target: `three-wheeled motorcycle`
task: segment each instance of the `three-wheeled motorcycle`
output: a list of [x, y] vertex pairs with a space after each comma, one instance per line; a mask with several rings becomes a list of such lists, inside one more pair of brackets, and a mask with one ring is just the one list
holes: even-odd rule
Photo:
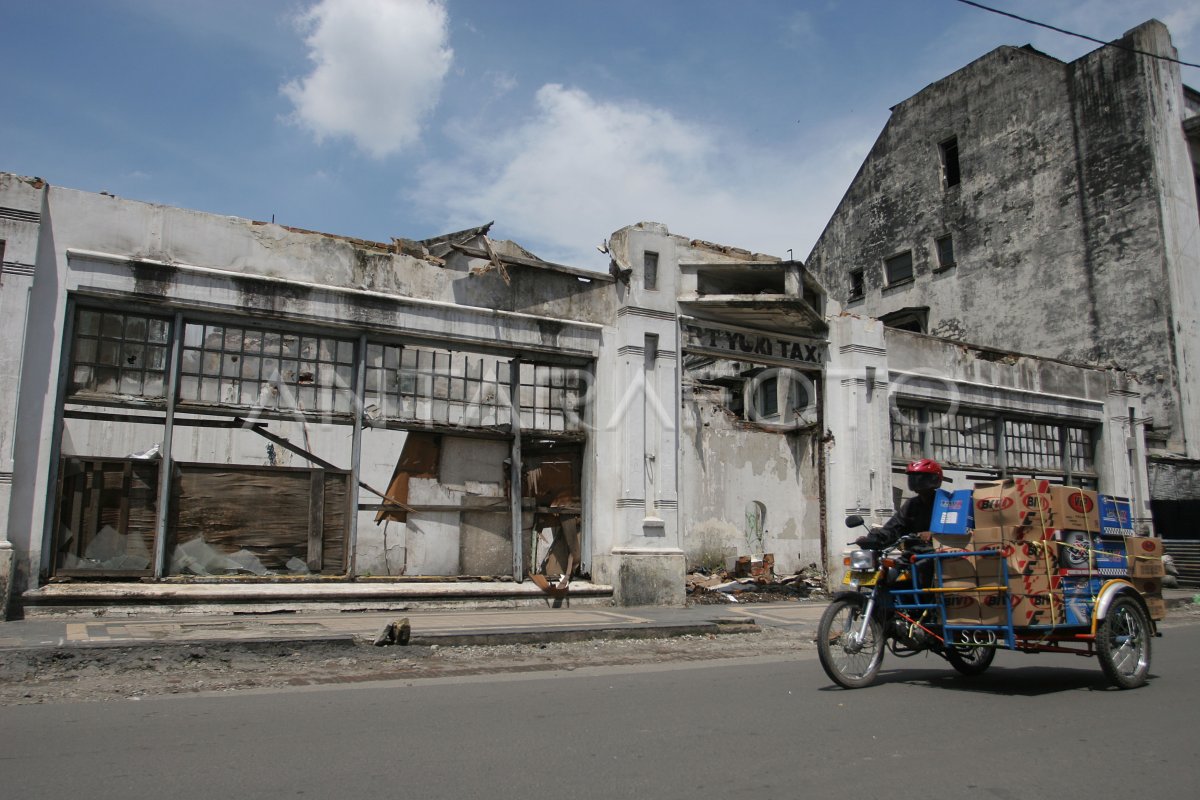
[[[875, 682], [886, 650], [901, 658], [929, 651], [947, 660], [959, 672], [970, 677], [986, 671], [1000, 648], [1028, 653], [1059, 652], [1098, 657], [1105, 676], [1120, 689], [1134, 688], [1146, 683], [1151, 661], [1151, 640], [1159, 635], [1143, 596], [1130, 580], [1116, 577], [1102, 581], [1089, 601], [1091, 618], [1071, 624], [1015, 626], [1009, 592], [1008, 564], [999, 550], [938, 552], [916, 536], [904, 536], [893, 546], [882, 549], [854, 549], [845, 558], [844, 591], [838, 592], [820, 620], [817, 639], [820, 662], [828, 677], [844, 688], [862, 688]], [[967, 556], [1000, 559], [997, 582], [967, 588], [943, 585], [945, 560]], [[999, 606], [1006, 609], [996, 624], [955, 621], [948, 612], [954, 598], [966, 594], [1006, 598]], [[850, 516], [845, 523], [851, 528], [863, 525], [862, 517]], [[920, 585], [921, 574], [928, 585]]]

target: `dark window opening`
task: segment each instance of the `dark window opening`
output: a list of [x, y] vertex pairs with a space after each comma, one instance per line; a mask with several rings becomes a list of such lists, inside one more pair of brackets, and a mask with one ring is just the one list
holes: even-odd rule
[[927, 333], [929, 307], [915, 307], [907, 308], [879, 317], [886, 327], [920, 333]]
[[644, 288], [648, 290], [657, 290], [657, 285], [658, 261], [659, 255], [655, 252], [645, 251], [644, 254], [643, 264]]
[[952, 235], [948, 234], [936, 239], [938, 266], [939, 270], [946, 269], [955, 266], [954, 244]]
[[860, 299], [864, 296], [865, 290], [865, 280], [864, 271], [860, 269], [850, 271], [850, 291], [849, 295], [850, 299]]
[[912, 252], [909, 250], [891, 257], [885, 260], [885, 270], [887, 281], [889, 286], [910, 280], [914, 277]]
[[959, 185], [961, 179], [957, 138], [953, 137], [939, 144], [939, 148], [943, 179], [945, 187], [948, 188]]
[[768, 418], [777, 416], [779, 412], [778, 395], [778, 377], [771, 377], [761, 381], [757, 406], [760, 417]]

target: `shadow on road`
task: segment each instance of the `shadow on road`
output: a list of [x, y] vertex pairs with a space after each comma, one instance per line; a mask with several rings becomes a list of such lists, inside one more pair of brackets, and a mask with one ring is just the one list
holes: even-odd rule
[[[898, 669], [881, 671], [874, 686], [903, 684], [917, 688], [933, 689], [1010, 696], [1035, 697], [1080, 690], [1097, 691], [1121, 691], [1112, 685], [1098, 668], [1032, 667], [995, 667], [980, 676], [966, 677], [952, 671], [927, 669]], [[839, 686], [822, 687], [821, 691], [840, 691]], [[1157, 677], [1150, 674], [1151, 683]]]

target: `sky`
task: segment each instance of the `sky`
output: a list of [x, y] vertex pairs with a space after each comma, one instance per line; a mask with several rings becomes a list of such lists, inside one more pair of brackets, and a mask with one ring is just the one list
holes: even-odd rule
[[[495, 220], [493, 238], [513, 239], [545, 260], [604, 270], [608, 259], [598, 249], [612, 231], [640, 221], [664, 222], [672, 233], [804, 260], [896, 104], [998, 46], [1029, 44], [1055, 57], [1072, 61], [1098, 45], [945, 0], [138, 0], [0, 0], [0, 73], [5, 76], [0, 127], [0, 170], [42, 177], [52, 184], [377, 241], [428, 238]], [[1169, 25], [1181, 60], [1200, 63], [1200, 4], [1194, 0], [991, 0], [986, 4], [1107, 41], [1152, 17]], [[1200, 69], [1183, 67], [1183, 82], [1200, 88]]]

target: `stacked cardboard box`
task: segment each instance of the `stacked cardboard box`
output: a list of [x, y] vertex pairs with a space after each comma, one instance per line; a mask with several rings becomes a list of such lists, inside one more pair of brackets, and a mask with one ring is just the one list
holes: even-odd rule
[[[977, 485], [965, 505], [966, 491], [938, 493], [932, 524], [935, 548], [942, 553], [962, 552], [962, 557], [938, 558], [942, 587], [976, 591], [946, 594], [948, 624], [1007, 625], [1009, 612], [1015, 627], [1027, 627], [1089, 624], [1097, 593], [1105, 582], [1117, 577], [1130, 579], [1143, 595], [1154, 619], [1162, 619], [1161, 578], [1163, 573], [1161, 539], [1131, 536], [1128, 501], [1073, 487], [1053, 486], [1044, 480], [1012, 479]], [[1007, 567], [1006, 591], [978, 591], [1004, 581], [1003, 564]], [[965, 555], [981, 551], [993, 551], [997, 555]]]

